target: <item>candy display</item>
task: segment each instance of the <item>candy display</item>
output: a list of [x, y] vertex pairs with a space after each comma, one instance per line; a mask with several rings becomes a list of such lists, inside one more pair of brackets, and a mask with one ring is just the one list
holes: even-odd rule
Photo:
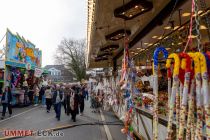
[[[118, 106], [120, 109], [116, 111], [120, 116], [124, 116], [124, 123], [125, 127], [121, 131], [128, 136], [133, 136], [133, 132], [142, 134], [143, 139], [162, 140], [197, 140], [210, 139], [210, 104], [209, 99], [210, 81], [209, 77], [210, 71], [210, 58], [209, 47], [204, 47], [203, 44], [209, 39], [201, 39], [201, 34], [199, 30], [200, 24], [198, 10], [198, 1], [192, 0], [190, 4], [192, 4], [191, 13], [189, 16], [189, 26], [180, 24], [178, 28], [173, 27], [173, 22], [171, 26], [164, 26], [164, 30], [173, 29], [177, 36], [178, 40], [175, 40], [170, 34], [161, 36], [155, 34], [152, 38], [155, 40], [157, 36], [163, 40], [155, 42], [152, 46], [147, 48], [145, 45], [151, 46], [144, 40], [144, 36], [140, 43], [134, 46], [134, 49], [128, 50], [129, 40], [126, 35], [123, 44], [124, 42], [124, 53], [121, 70], [119, 74], [118, 86], [120, 87], [120, 95], [118, 100], [122, 103]], [[140, 53], [143, 57], [139, 57], [139, 61], [134, 64], [139, 65], [135, 67], [131, 60], [136, 58], [135, 57], [131, 58], [129, 54], [138, 54], [137, 50], [146, 54]], [[149, 69], [153, 71], [148, 75], [145, 71]], [[183, 31], [187, 31], [184, 33], [180, 33]], [[182, 43], [182, 47], [178, 45]], [[192, 20], [196, 19], [195, 22]]]
[[160, 52], [163, 52], [165, 60], [168, 56], [168, 53], [166, 49], [164, 47], [160, 47], [155, 50], [153, 60], [154, 58], [153, 69], [154, 83], [153, 92], [155, 99], [154, 97], [154, 102], [153, 117], [153, 128], [154, 126], [153, 133], [153, 139], [156, 140], [158, 139], [158, 56]]

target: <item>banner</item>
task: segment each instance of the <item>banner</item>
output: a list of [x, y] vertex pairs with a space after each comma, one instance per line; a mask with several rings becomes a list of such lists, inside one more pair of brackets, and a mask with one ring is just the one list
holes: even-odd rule
[[43, 71], [42, 70], [42, 69], [35, 68], [35, 71], [34, 76], [39, 78], [40, 77], [41, 77]]
[[6, 34], [7, 40], [6, 45], [7, 49], [6, 56], [6, 61], [10, 61], [20, 63], [30, 63], [32, 66], [37, 67], [41, 67], [41, 63], [42, 53], [38, 48], [35, 48], [35, 45], [29, 41], [28, 40], [26, 41], [24, 37], [19, 37], [21, 36], [17, 33], [16, 35], [12, 34], [8, 29]]

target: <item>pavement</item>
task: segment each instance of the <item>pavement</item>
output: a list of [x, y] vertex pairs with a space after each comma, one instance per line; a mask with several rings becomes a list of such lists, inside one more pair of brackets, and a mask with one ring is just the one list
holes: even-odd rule
[[[114, 116], [113, 112], [105, 111], [98, 113], [92, 113], [92, 111], [89, 107], [90, 103], [86, 100], [85, 105], [84, 116], [77, 115], [77, 122], [72, 122], [70, 116], [65, 115], [63, 107], [62, 108], [61, 120], [59, 121], [55, 118], [55, 114], [53, 108], [50, 113], [46, 112], [45, 108], [38, 106], [37, 107], [31, 106], [26, 107], [22, 108], [13, 108], [13, 116], [9, 118], [8, 117], [3, 120], [0, 120], [0, 139], [5, 139], [4, 134], [4, 130], [33, 130], [33, 131], [50, 129], [53, 130], [57, 130], [52, 133], [61, 134], [64, 136], [50, 137], [44, 137], [38, 136], [18, 138], [20, 140], [126, 140], [126, 136], [120, 132], [123, 126], [122, 122], [121, 122]], [[111, 125], [96, 125], [92, 123], [98, 123], [102, 121], [107, 122], [112, 122]], [[87, 125], [87, 123], [91, 123], [93, 125]], [[68, 126], [76, 126], [70, 128]], [[61, 128], [58, 131], [57, 128]], [[116, 124], [117, 125], [113, 125], [113, 123]], [[67, 127], [69, 128], [64, 128]]]

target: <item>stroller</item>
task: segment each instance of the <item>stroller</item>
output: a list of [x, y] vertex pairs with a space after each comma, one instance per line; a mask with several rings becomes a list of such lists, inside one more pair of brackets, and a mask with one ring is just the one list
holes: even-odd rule
[[92, 111], [93, 113], [97, 113], [98, 112], [99, 113], [101, 108], [102, 108], [103, 103], [102, 102], [102, 98], [101, 100], [98, 96], [94, 96], [92, 99], [92, 104], [91, 102], [93, 110]]

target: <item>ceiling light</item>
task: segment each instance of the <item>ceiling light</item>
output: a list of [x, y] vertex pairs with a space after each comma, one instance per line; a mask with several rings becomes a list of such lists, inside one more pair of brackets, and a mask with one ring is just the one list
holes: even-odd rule
[[153, 3], [151, 1], [139, 0], [133, 0], [129, 1], [129, 2], [114, 10], [114, 16], [117, 17], [122, 18], [126, 20], [129, 20], [142, 14], [149, 11], [153, 8]]
[[174, 29], [175, 30], [179, 28], [179, 26], [175, 26]]
[[129, 30], [119, 29], [121, 30], [118, 30], [112, 33], [105, 36], [106, 40], [110, 40], [115, 41], [122, 39], [124, 36], [125, 38], [125, 34], [130, 35], [131, 33], [131, 31]]
[[178, 45], [181, 45], [182, 43], [183, 42], [179, 42]]
[[106, 47], [102, 47], [100, 50], [100, 51], [107, 52], [113, 51], [118, 49], [119, 47], [119, 45], [113, 45], [115, 44], [111, 45], [107, 45]]
[[154, 39], [158, 37], [159, 36], [153, 36], [152, 38]]
[[166, 48], [167, 51], [171, 49], [172, 48]]
[[192, 38], [193, 39], [197, 37], [198, 36], [192, 35], [190, 36], [188, 36], [188, 38]]
[[178, 29], [179, 31], [185, 28], [183, 25], [182, 27]]
[[148, 45], [150, 43], [144, 43], [144, 45]]
[[198, 14], [200, 14], [204, 11], [200, 10], [199, 9]]
[[173, 42], [171, 45], [175, 45]]
[[191, 13], [187, 12], [185, 13], [184, 14], [183, 12], [182, 17], [186, 17], [191, 15]]
[[[198, 11], [198, 15], [202, 13], [204, 11], [200, 10]], [[192, 15], [194, 16], [193, 17], [197, 14], [196, 13]]]
[[137, 48], [139, 50], [142, 48]]
[[158, 39], [160, 40], [164, 37], [160, 37]]
[[210, 10], [207, 11], [201, 14], [201, 16], [204, 16], [210, 12]]
[[136, 56], [138, 53], [135, 53]]
[[204, 30], [209, 29], [204, 25], [200, 25], [200, 30]]
[[151, 43], [149, 44], [147, 45], [149, 46], [154, 45]]
[[171, 29], [171, 26], [167, 26], [165, 27], [163, 28], [167, 30]]

